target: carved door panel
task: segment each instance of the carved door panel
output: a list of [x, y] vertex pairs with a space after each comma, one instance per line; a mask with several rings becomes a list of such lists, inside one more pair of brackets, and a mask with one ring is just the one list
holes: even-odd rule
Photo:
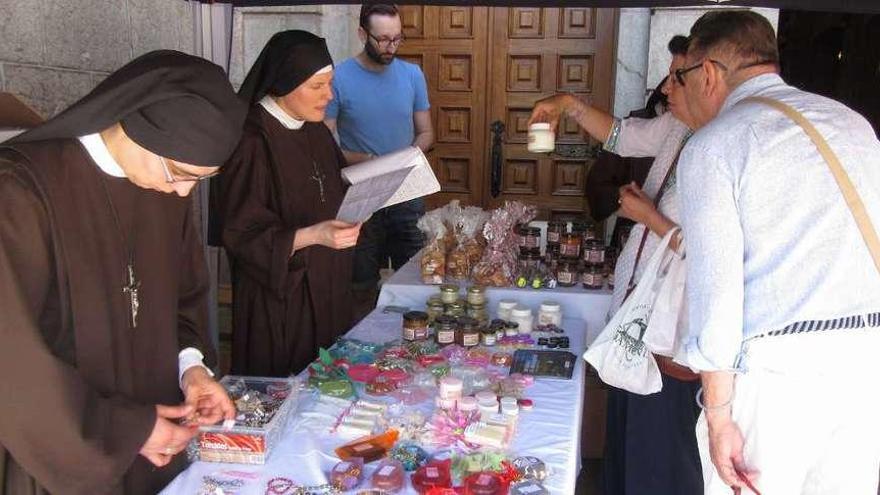
[[[593, 161], [594, 146], [573, 121], [564, 118], [557, 133], [557, 149], [552, 154], [534, 154], [527, 151], [527, 123], [534, 101], [559, 92], [573, 93], [602, 109], [610, 109], [613, 89], [613, 47], [616, 10], [579, 7], [575, 8], [495, 8], [490, 13], [492, 36], [489, 48], [491, 92], [487, 119], [491, 122], [502, 122], [500, 157], [493, 157], [491, 149], [488, 154], [484, 188], [487, 207], [493, 207], [508, 199], [516, 199], [539, 205], [540, 218], [581, 216], [589, 211], [584, 196], [586, 178]], [[494, 186], [492, 166], [498, 167]]]
[[488, 34], [488, 7], [426, 6], [401, 6], [401, 15], [406, 41], [401, 47], [399, 57], [422, 66], [428, 85], [432, 119], [435, 132], [435, 146], [428, 156], [443, 191], [428, 198], [428, 209], [441, 206], [454, 198], [468, 204], [481, 205], [483, 192], [482, 177], [486, 130], [486, 61]]
[[[508, 198], [538, 204], [543, 218], [581, 215], [587, 211], [584, 191], [587, 173], [592, 162], [588, 152], [593, 143], [583, 136], [574, 122], [564, 121], [557, 138], [557, 151], [549, 155], [532, 154], [526, 150], [527, 122], [534, 101], [561, 91], [574, 93], [603, 109], [610, 109], [613, 87], [613, 53], [616, 10], [587, 8], [503, 8], [410, 5], [400, 7], [406, 41], [401, 47], [399, 57], [422, 66], [428, 85], [436, 142], [428, 156], [443, 190], [428, 199], [429, 208], [440, 206], [452, 199], [485, 207], [494, 207]], [[493, 157], [498, 165], [493, 172]]]

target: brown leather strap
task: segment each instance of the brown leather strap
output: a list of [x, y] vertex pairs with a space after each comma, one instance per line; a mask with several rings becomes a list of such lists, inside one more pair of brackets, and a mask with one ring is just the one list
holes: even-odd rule
[[824, 138], [812, 124], [800, 112], [788, 105], [772, 98], [754, 96], [745, 98], [741, 102], [755, 102], [767, 105], [783, 113], [801, 127], [812, 141], [826, 162], [839, 187], [848, 207], [851, 212], [874, 262], [876, 268], [880, 273], [880, 241], [867, 213], [864, 204], [845, 170], [837, 157]]
[[[678, 161], [686, 141], [683, 140], [677, 152], [671, 165], [667, 171], [663, 181], [653, 202], [656, 209], [657, 208], [667, 188], [668, 183], [677, 166]], [[639, 263], [642, 256], [645, 244], [650, 231], [645, 224], [643, 231], [630, 279], [629, 279], [624, 300], [626, 300], [634, 289], [634, 280], [636, 271]]]

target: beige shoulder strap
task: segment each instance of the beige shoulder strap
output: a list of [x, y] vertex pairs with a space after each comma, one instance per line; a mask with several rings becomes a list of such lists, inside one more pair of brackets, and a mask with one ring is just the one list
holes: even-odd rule
[[873, 259], [876, 268], [880, 273], [880, 241], [867, 213], [864, 204], [849, 177], [835, 154], [826, 141], [810, 121], [803, 116], [800, 112], [788, 105], [772, 98], [753, 96], [741, 100], [745, 102], [758, 102], [769, 106], [783, 113], [801, 127], [810, 138], [828, 165], [855, 220], [866, 245]]

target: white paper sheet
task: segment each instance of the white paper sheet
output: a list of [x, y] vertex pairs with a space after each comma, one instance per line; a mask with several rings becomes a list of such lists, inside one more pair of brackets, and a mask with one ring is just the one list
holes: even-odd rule
[[440, 186], [427, 159], [418, 147], [409, 147], [399, 151], [344, 168], [342, 172], [343, 179], [350, 184], [336, 218], [343, 221], [354, 223], [365, 221], [377, 210], [440, 191]]

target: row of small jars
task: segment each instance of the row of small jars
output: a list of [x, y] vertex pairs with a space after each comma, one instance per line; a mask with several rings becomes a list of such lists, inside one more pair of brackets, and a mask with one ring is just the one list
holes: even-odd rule
[[469, 316], [483, 323], [488, 322], [489, 314], [486, 305], [485, 289], [481, 286], [473, 286], [469, 287], [465, 298], [459, 298], [459, 286], [455, 284], [445, 284], [440, 286], [440, 294], [436, 294], [430, 297], [427, 302], [427, 313], [429, 317], [429, 323], [433, 323], [441, 315], [456, 317]]
[[589, 264], [576, 261], [560, 260], [555, 266], [556, 281], [559, 287], [572, 287], [580, 284], [586, 289], [595, 290], [602, 289], [607, 282], [610, 288], [614, 288], [614, 271], [610, 264]]

